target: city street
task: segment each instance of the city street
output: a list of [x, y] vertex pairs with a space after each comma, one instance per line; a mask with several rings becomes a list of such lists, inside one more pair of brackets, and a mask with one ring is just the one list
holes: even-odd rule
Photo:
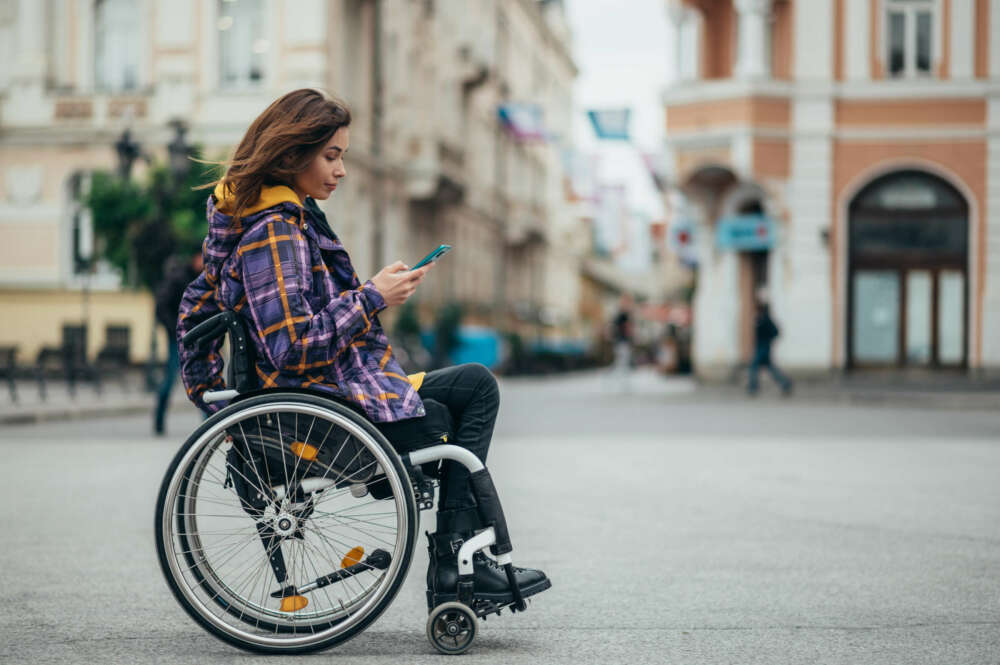
[[[588, 373], [553, 378], [504, 380], [500, 417], [489, 462], [509, 519], [517, 564], [543, 568], [554, 583], [524, 614], [489, 618], [464, 662], [480, 663], [929, 663], [1000, 663], [1000, 419], [995, 412], [888, 405], [863, 406], [777, 398], [773, 386], [753, 402], [734, 392], [702, 392], [683, 379], [663, 380], [649, 373], [634, 377], [631, 394], [618, 394], [604, 375]], [[168, 438], [153, 438], [150, 417], [133, 416], [0, 427], [0, 579], [0, 663], [193, 663], [280, 662], [240, 652], [208, 635], [182, 611], [161, 577], [153, 541], [154, 502], [163, 473], [184, 438], [200, 420], [186, 404], [171, 415]], [[425, 638], [424, 572], [428, 553], [422, 536], [407, 583], [388, 612], [357, 639], [304, 660], [345, 663], [425, 663], [442, 661]], [[431, 515], [424, 512], [423, 529], [433, 529]]]

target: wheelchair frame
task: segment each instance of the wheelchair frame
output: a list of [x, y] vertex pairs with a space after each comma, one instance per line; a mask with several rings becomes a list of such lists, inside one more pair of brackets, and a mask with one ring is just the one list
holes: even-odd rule
[[[470, 451], [451, 444], [436, 445], [401, 455], [357, 408], [319, 391], [279, 389], [255, 390], [254, 363], [245, 325], [237, 313], [223, 312], [202, 323], [184, 337], [184, 345], [196, 345], [228, 334], [231, 353], [227, 385], [235, 387], [206, 392], [205, 402], [230, 401], [229, 405], [201, 424], [179, 451], [164, 477], [157, 503], [155, 523], [158, 554], [167, 583], [184, 609], [212, 634], [240, 648], [267, 653], [307, 652], [332, 647], [362, 632], [390, 604], [406, 576], [416, 542], [420, 511], [433, 507], [433, 481], [423, 476], [422, 464], [451, 460], [469, 469], [471, 485], [484, 530], [462, 544], [458, 554], [457, 602], [447, 602], [431, 609], [426, 628], [429, 641], [442, 653], [455, 654], [467, 651], [476, 635], [476, 619], [509, 606], [512, 611], [524, 611], [528, 606], [516, 582], [511, 555], [513, 549], [496, 488], [485, 465]], [[213, 450], [220, 450], [227, 429], [251, 416], [258, 417], [277, 408], [283, 413], [301, 413], [333, 422], [360, 442], [384, 472], [406, 533], [402, 556], [378, 550], [350, 565], [346, 556], [342, 568], [304, 585], [281, 588], [282, 610], [259, 612], [276, 617], [287, 611], [284, 601], [348, 578], [362, 571], [384, 570], [385, 579], [353, 615], [345, 608], [347, 619], [337, 619], [319, 633], [301, 634], [274, 621], [274, 636], [257, 635], [226, 622], [201, 600], [185, 579], [185, 572], [196, 571], [195, 584], [209, 586], [214, 604], [232, 604], [232, 600], [218, 596], [234, 595], [223, 580], [199, 580], [199, 531], [186, 532], [193, 517], [182, 518], [193, 499], [186, 497], [200, 456], [209, 455], [200, 464], [207, 465]], [[488, 548], [505, 571], [514, 601], [508, 605], [476, 603], [472, 555]], [[289, 526], [281, 537], [277, 512], [266, 527], [256, 526], [279, 584], [285, 584], [273, 560], [283, 541], [292, 538]], [[289, 486], [265, 488], [275, 506], [291, 500]], [[322, 487], [314, 481], [309, 497], [334, 484], [332, 479]], [[179, 535], [182, 544], [180, 561], [173, 539]], [[288, 613], [292, 619], [299, 608], [293, 602]], [[299, 493], [309, 479], [305, 477], [294, 489]], [[239, 620], [243, 620], [247, 608], [240, 608]], [[236, 616], [234, 609], [225, 608], [229, 615]]]

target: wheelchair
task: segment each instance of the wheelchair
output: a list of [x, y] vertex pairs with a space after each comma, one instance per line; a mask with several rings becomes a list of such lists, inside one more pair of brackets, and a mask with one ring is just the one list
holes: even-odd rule
[[[458, 553], [459, 573], [455, 599], [430, 608], [425, 630], [430, 643], [443, 654], [461, 654], [470, 648], [477, 633], [477, 620], [502, 610], [524, 611], [528, 605], [515, 581], [507, 525], [490, 474], [474, 454], [456, 445], [437, 444], [400, 455], [356, 406], [329, 395], [301, 389], [257, 389], [251, 344], [240, 315], [225, 311], [196, 326], [183, 340], [184, 345], [197, 345], [229, 335], [228, 388], [206, 392], [204, 400], [231, 402], [206, 420], [183, 444], [165, 473], [156, 504], [155, 535], [160, 565], [171, 591], [187, 613], [207, 631], [231, 645], [250, 651], [277, 654], [305, 653], [330, 648], [358, 635], [386, 610], [404, 582], [417, 541], [420, 511], [433, 508], [438, 462], [452, 459], [468, 467], [484, 530], [463, 544]], [[477, 598], [473, 580], [473, 554], [487, 548], [506, 573], [514, 601], [504, 604]]]

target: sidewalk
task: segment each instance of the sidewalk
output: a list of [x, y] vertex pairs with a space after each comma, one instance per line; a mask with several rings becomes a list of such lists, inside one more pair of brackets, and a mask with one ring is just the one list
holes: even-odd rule
[[[762, 377], [762, 391], [756, 398], [747, 397], [743, 386], [732, 383], [706, 383], [689, 376], [663, 376], [647, 366], [632, 371], [627, 393], [622, 391], [620, 380], [607, 369], [589, 370], [555, 375], [501, 378], [501, 382], [538, 387], [538, 399], [551, 398], [553, 385], [564, 385], [574, 393], [620, 395], [647, 400], [682, 401], [745, 401], [823, 404], [850, 404], [868, 406], [910, 406], [916, 408], [960, 410], [1000, 410], [1000, 380], [953, 375], [927, 375], [920, 377], [904, 377], [897, 374], [864, 374], [809, 378], [796, 381], [793, 396], [784, 398], [769, 377]], [[71, 397], [65, 382], [53, 381], [47, 383], [48, 395], [44, 401], [40, 398], [37, 383], [30, 381], [17, 381], [18, 403], [12, 403], [5, 386], [0, 386], [0, 427], [5, 425], [148, 413], [152, 417], [156, 395], [145, 391], [142, 376], [137, 373], [129, 377], [127, 390], [117, 381], [108, 381], [99, 395], [90, 383], [78, 384], [75, 397]], [[171, 409], [192, 408], [178, 381], [171, 397]]]
[[553, 389], [564, 385], [575, 393], [599, 393], [646, 399], [659, 398], [674, 401], [737, 401], [773, 403], [844, 404], [868, 406], [899, 406], [921, 408], [959, 410], [1000, 410], [1000, 379], [952, 374], [922, 374], [904, 375], [897, 373], [834, 374], [795, 379], [793, 395], [784, 398], [770, 376], [761, 376], [761, 392], [755, 397], [747, 396], [744, 383], [733, 381], [704, 381], [692, 376], [663, 375], [648, 367], [640, 367], [631, 372], [627, 393], [622, 388], [621, 381], [609, 367], [557, 375], [507, 378], [503, 381], [521, 384], [536, 383], [539, 388], [539, 400]]
[[[5, 384], [0, 385], [0, 426], [7, 425], [77, 419], [104, 416], [116, 416], [149, 413], [151, 420], [156, 401], [156, 395], [146, 391], [143, 376], [137, 372], [128, 377], [125, 387], [120, 381], [113, 380], [103, 383], [101, 393], [97, 393], [92, 383], [82, 382], [77, 384], [75, 394], [71, 396], [67, 382], [59, 380], [46, 381], [46, 400], [41, 399], [37, 381], [20, 380], [16, 382], [17, 402], [13, 402]], [[171, 396], [171, 409], [189, 404], [178, 380]]]
[[922, 372], [874, 372], [838, 373], [824, 376], [792, 377], [794, 384], [793, 394], [786, 398], [781, 396], [779, 389], [768, 374], [762, 371], [760, 395], [753, 398], [747, 396], [744, 383], [737, 384], [732, 382], [700, 384], [699, 392], [705, 394], [713, 393], [721, 397], [774, 401], [783, 399], [813, 403], [848, 404], [876, 407], [886, 405], [939, 409], [985, 410], [1000, 409], [1000, 378], [961, 374]]

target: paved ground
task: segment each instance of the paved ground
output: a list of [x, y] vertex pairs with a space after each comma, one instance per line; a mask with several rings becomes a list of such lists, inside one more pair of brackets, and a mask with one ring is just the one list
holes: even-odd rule
[[[993, 412], [820, 405], [766, 397], [750, 402], [735, 395], [702, 395], [689, 384], [641, 377], [630, 395], [608, 395], [601, 377], [590, 374], [558, 379], [507, 381], [491, 463], [512, 528], [519, 563], [545, 568], [555, 583], [525, 614], [488, 620], [465, 661], [491, 663], [1000, 663], [1000, 418]], [[182, 437], [199, 422], [193, 410], [176, 409], [170, 420], [173, 437], [153, 439], [145, 416], [0, 427], [0, 571], [0, 662], [201, 663], [270, 662], [229, 648], [195, 626], [174, 602], [159, 574], [152, 539], [153, 506], [160, 478]], [[366, 633], [335, 650], [304, 659], [343, 662], [440, 662], [423, 637], [422, 571], [427, 554], [419, 549], [414, 572], [392, 608]]]

